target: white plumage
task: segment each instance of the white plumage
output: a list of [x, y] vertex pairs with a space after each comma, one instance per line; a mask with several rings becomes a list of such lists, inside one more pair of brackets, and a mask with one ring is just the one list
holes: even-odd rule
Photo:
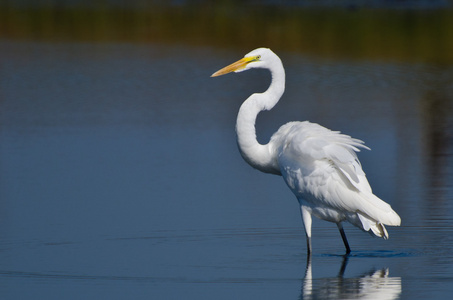
[[301, 122], [291, 122], [284, 125], [272, 136], [268, 144], [264, 145], [259, 144], [256, 138], [255, 125], [256, 117], [260, 111], [272, 109], [282, 96], [285, 88], [285, 73], [280, 58], [269, 49], [259, 48], [249, 53], [242, 59], [216, 72], [211, 76], [217, 76], [232, 72], [238, 72], [254, 68], [268, 68], [272, 75], [272, 83], [266, 92], [251, 95], [242, 105], [239, 111], [236, 126], [239, 148], [242, 156], [251, 166], [263, 172], [282, 175], [286, 183], [298, 199], [307, 238], [307, 252], [311, 253], [311, 215], [324, 220], [336, 223], [339, 229], [348, 254], [350, 250], [341, 222], [346, 221], [379, 237], [388, 238], [388, 234], [384, 225], [399, 226], [401, 221], [397, 213], [386, 203], [373, 194], [356, 154], [360, 148], [369, 149], [362, 141], [307, 121]]

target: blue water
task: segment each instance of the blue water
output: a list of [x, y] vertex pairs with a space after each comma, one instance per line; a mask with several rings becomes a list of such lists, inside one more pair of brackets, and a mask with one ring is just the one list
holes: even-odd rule
[[272, 111], [261, 114], [257, 124], [260, 141], [265, 142], [280, 125], [291, 120], [310, 120], [361, 139], [373, 150], [360, 152], [359, 157], [375, 193], [392, 205], [402, 218], [402, 227], [388, 227], [390, 240], [376, 239], [348, 225], [344, 227], [353, 251], [347, 259], [343, 257], [344, 247], [335, 225], [315, 219], [313, 229], [313, 258], [307, 263], [304, 234], [296, 200], [280, 177], [261, 173], [249, 167], [237, 151], [234, 129], [235, 117], [241, 102], [253, 92], [265, 90], [270, 76], [260, 70], [210, 79], [212, 73], [246, 53], [211, 48], [155, 45], [43, 43], [0, 41], [0, 295], [2, 299], [308, 299], [316, 298], [444, 299], [453, 293], [453, 66], [356, 61], [330, 61], [288, 53], [279, 53], [287, 70], [287, 89], [283, 99]]

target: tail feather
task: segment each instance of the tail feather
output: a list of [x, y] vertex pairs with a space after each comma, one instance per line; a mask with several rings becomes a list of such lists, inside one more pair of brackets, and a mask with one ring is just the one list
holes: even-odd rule
[[375, 236], [381, 237], [387, 240], [389, 236], [384, 224], [375, 221], [360, 213], [357, 213], [358, 216], [362, 224], [363, 230], [368, 231], [372, 230], [371, 231]]
[[375, 222], [391, 226], [400, 226], [401, 222], [400, 216], [394, 211], [390, 205], [379, 198], [373, 194], [370, 194], [366, 197], [368, 205], [363, 205], [360, 211], [363, 215], [369, 216], [367, 217]]

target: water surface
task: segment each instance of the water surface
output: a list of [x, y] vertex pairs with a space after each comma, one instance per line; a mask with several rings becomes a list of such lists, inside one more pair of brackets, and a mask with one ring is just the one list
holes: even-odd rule
[[278, 52], [287, 69], [287, 92], [274, 110], [261, 114], [258, 120], [259, 139], [264, 143], [281, 124], [291, 120], [310, 120], [364, 140], [373, 150], [361, 152], [359, 156], [375, 193], [390, 204], [402, 217], [402, 227], [388, 227], [390, 239], [386, 241], [372, 237], [350, 226], [344, 226], [353, 251], [348, 259], [343, 258], [344, 248], [334, 224], [315, 220], [313, 231], [313, 257], [309, 263], [306, 259], [305, 239], [296, 200], [280, 177], [258, 173], [243, 162], [236, 148], [234, 122], [239, 105], [250, 94], [267, 88], [269, 75], [261, 70], [211, 79], [210, 74], [249, 51], [225, 50], [204, 46], [119, 43], [66, 43], [2, 40], [0, 44], [0, 279], [1, 299], [151, 298], [282, 299], [342, 298], [405, 299], [446, 298], [453, 292], [453, 188], [452, 184], [453, 126], [453, 70], [452, 65], [322, 59], [292, 52]]

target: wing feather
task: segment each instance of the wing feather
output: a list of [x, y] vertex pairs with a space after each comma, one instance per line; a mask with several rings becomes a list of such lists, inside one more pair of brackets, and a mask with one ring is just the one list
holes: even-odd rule
[[287, 132], [284, 151], [295, 159], [300, 158], [304, 164], [320, 160], [325, 160], [331, 163], [346, 177], [350, 184], [360, 191], [366, 191], [371, 192], [371, 188], [368, 182], [355, 152], [361, 151], [359, 148], [370, 149], [363, 145], [363, 141], [352, 138], [339, 132], [330, 130], [317, 124], [306, 122], [295, 122]]
[[278, 153], [278, 159], [281, 172], [286, 182], [298, 198], [303, 198], [314, 203], [314, 207], [326, 207], [342, 213], [346, 212], [354, 214], [359, 212], [376, 221], [391, 225], [399, 224], [400, 220], [398, 215], [393, 211], [389, 205], [374, 195], [356, 154], [362, 148], [368, 149], [361, 140], [355, 139], [336, 131], [332, 131], [317, 124], [305, 121], [289, 123], [285, 125], [272, 137], [271, 142], [279, 146]]

